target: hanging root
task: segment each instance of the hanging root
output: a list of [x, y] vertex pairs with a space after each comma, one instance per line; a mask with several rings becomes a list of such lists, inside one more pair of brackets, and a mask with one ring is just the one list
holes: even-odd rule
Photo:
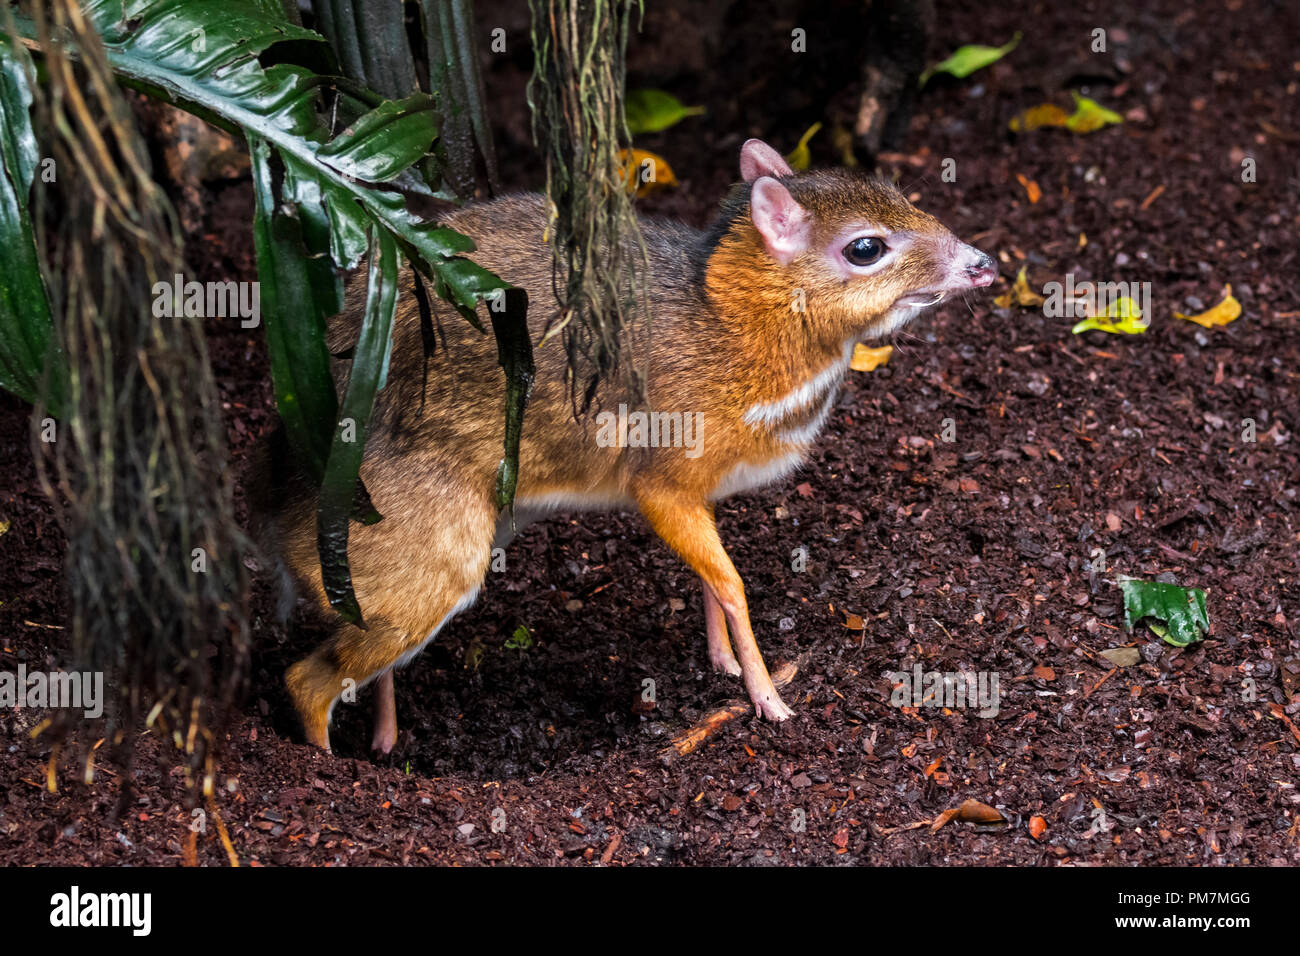
[[[34, 220], [53, 319], [51, 356], [63, 355], [69, 374], [49, 371], [33, 419], [33, 448], [43, 489], [54, 504], [68, 542], [65, 570], [71, 617], [71, 670], [103, 674], [103, 687], [117, 692], [106, 708], [107, 736], [127, 762], [143, 716], [157, 707], [158, 724], [179, 748], [190, 781], [197, 779], [213, 737], [205, 728], [219, 724], [240, 689], [247, 662], [248, 628], [243, 560], [248, 548], [234, 521], [233, 493], [216, 389], [210, 372], [201, 318], [189, 316], [172, 294], [174, 276], [186, 273], [173, 211], [151, 177], [147, 156], [97, 36], [75, 0], [27, 0], [21, 5], [37, 27], [34, 48], [48, 80], [33, 83], [33, 122], [43, 155], [53, 160], [55, 183], [34, 190]], [[64, 708], [55, 720], [56, 742], [64, 738], [82, 711]], [[122, 777], [124, 806], [130, 775]]]
[[528, 94], [533, 113], [533, 135], [544, 155], [553, 216], [548, 231], [556, 264], [552, 283], [559, 307], [542, 340], [560, 334], [568, 359], [570, 394], [576, 415], [588, 412], [601, 382], [621, 372], [623, 385], [635, 399], [644, 399], [644, 375], [624, 353], [636, 349], [647, 332], [644, 294], [645, 251], [626, 184], [621, 151], [631, 145], [624, 118], [625, 50], [631, 12], [641, 10], [640, 0], [531, 0], [535, 68]]

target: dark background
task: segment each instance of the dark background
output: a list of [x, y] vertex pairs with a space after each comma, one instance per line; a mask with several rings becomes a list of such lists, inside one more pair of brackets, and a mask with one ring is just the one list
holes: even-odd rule
[[[780, 485], [721, 505], [720, 530], [747, 585], [755, 629], [769, 664], [803, 662], [786, 698], [798, 715], [781, 726], [740, 718], [695, 754], [665, 762], [668, 738], [743, 691], [708, 669], [698, 581], [634, 518], [615, 515], [559, 516], [519, 537], [478, 603], [398, 678], [399, 745], [388, 759], [367, 756], [369, 698], [336, 710], [333, 757], [301, 745], [280, 675], [320, 635], [274, 623], [269, 589], [257, 591], [256, 657], [246, 717], [231, 729], [219, 784], [220, 812], [245, 863], [548, 863], [1300, 864], [1300, 733], [1296, 727], [1300, 448], [1297, 441], [1296, 236], [1300, 25], [1293, 3], [1148, 3], [938, 4], [927, 59], [935, 62], [962, 44], [1025, 39], [1009, 57], [961, 82], [937, 76], [917, 99], [904, 144], [882, 154], [880, 171], [961, 236], [997, 257], [1003, 277], [988, 296], [946, 305], [899, 336], [888, 366], [852, 377], [806, 470]], [[670, 160], [681, 186], [646, 199], [643, 209], [703, 226], [736, 172], [739, 143], [755, 134], [788, 152], [809, 125], [852, 110], [868, 40], [825, 12], [807, 21], [809, 53], [789, 54], [790, 15], [779, 4], [709, 5], [658, 2], [630, 46], [630, 87], [661, 87], [710, 112], [638, 142]], [[111, 822], [120, 772], [102, 764], [89, 791], [65, 770], [57, 796], [43, 790], [48, 748], [26, 741], [39, 713], [3, 711], [0, 715], [0, 863], [179, 864], [188, 835], [179, 776], [144, 743], [129, 814]], [[23, 404], [0, 398], [0, 668], [53, 669], [65, 647], [61, 536], [35, 481]], [[992, 303], [1023, 265], [1033, 286], [1064, 278], [1152, 282], [1154, 323], [1144, 336], [1070, 335], [1069, 321]], [[534, 190], [543, 178], [529, 139], [527, 19], [519, 4], [480, 3], [480, 32], [506, 27], [511, 54], [484, 60], [507, 187]], [[274, 414], [262, 338], [231, 323], [212, 322], [209, 339], [236, 469]], [[198, 279], [253, 279], [250, 184], [237, 173], [205, 183], [186, 251]], [[1115, 573], [1173, 578], [1208, 591], [1212, 636], [1183, 651], [1124, 627]], [[889, 671], [996, 670], [1005, 696], [999, 715], [891, 708]], [[1013, 136], [1006, 125], [1021, 110], [1050, 100], [1068, 108], [1072, 88], [1123, 114], [1126, 122], [1082, 137], [1054, 129]], [[1171, 316], [1212, 306], [1228, 282], [1245, 311], [1234, 325], [1209, 332]], [[916, 826], [969, 798], [998, 807], [1006, 826]], [[226, 859], [211, 827], [197, 842], [198, 861], [221, 865]], [[1136, 645], [1142, 662], [1114, 671], [1101, 651]], [[813, 142], [815, 163], [837, 163], [828, 125]], [[521, 623], [537, 642], [526, 652], [502, 647]], [[1088, 576], [1092, 549], [1107, 551], [1108, 574]], [[1108, 30], [1108, 54], [1088, 50], [1095, 27]], [[655, 709], [639, 704], [644, 678], [657, 682]], [[790, 571], [790, 552], [807, 547], [809, 570]], [[1241, 183], [1243, 157], [1256, 158], [1258, 182]], [[1259, 442], [1241, 442], [1242, 419], [1257, 421]], [[1039, 184], [1042, 199], [1031, 204], [1018, 176]], [[506, 831], [488, 829], [495, 808], [506, 809]], [[947, 157], [957, 160], [956, 183], [939, 178]], [[790, 831], [795, 809], [805, 811], [807, 831]], [[1099, 806], [1110, 828], [1092, 832]], [[957, 441], [938, 438], [951, 417]]]

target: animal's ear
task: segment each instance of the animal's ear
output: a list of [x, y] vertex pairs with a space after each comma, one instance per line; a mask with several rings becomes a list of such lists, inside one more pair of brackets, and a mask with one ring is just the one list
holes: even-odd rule
[[754, 181], [751, 192], [751, 220], [763, 239], [768, 252], [782, 265], [786, 265], [809, 247], [810, 235], [810, 215], [793, 197], [783, 184], [770, 177], [764, 176]]
[[781, 177], [792, 175], [793, 171], [787, 162], [775, 149], [758, 139], [749, 139], [742, 146], [740, 158], [740, 168], [744, 182], [752, 182], [763, 176]]

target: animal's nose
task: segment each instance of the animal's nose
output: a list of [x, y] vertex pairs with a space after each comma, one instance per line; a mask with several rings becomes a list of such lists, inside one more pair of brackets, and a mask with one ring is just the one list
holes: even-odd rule
[[977, 255], [973, 261], [967, 265], [964, 271], [972, 286], [977, 288], [990, 285], [993, 281], [997, 274], [995, 262], [988, 254], [975, 250]]

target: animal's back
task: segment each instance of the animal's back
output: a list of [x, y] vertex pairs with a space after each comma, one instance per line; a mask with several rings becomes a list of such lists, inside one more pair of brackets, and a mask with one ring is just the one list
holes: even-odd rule
[[[413, 275], [404, 267], [400, 276], [388, 382], [378, 395], [366, 438], [362, 477], [380, 513], [437, 505], [428, 485], [450, 467], [490, 495], [504, 447], [504, 378], [484, 304], [477, 309], [482, 332], [436, 296], [426, 282], [437, 344], [427, 357]], [[593, 416], [575, 417], [562, 342], [556, 337], [533, 350], [537, 374], [525, 415], [520, 457], [519, 499], [556, 505], [615, 504], [623, 501], [627, 449], [602, 447], [595, 439]], [[541, 194], [516, 194], [458, 209], [441, 223], [474, 239], [473, 261], [529, 292], [529, 335], [535, 346], [557, 316], [556, 288], [563, 286], [564, 272], [557, 272], [547, 236], [547, 203]], [[648, 269], [643, 273], [652, 334], [648, 348], [632, 350], [629, 360], [643, 362], [651, 381], [657, 369], [702, 360], [706, 346], [719, 344], [709, 336], [707, 307], [699, 295], [697, 272], [703, 234], [682, 224], [641, 219]], [[268, 543], [283, 550], [287, 544], [304, 553], [289, 564], [311, 567], [316, 491], [296, 466], [279, 431], [261, 454], [250, 485], [264, 490], [254, 500], [255, 520], [273, 526]], [[363, 270], [349, 283], [344, 310], [329, 325], [327, 340], [331, 353], [345, 353], [355, 342], [365, 304], [366, 284]], [[598, 394], [598, 407], [613, 408], [630, 399], [613, 380]], [[333, 368], [340, 390], [345, 386], [349, 361], [337, 360]]]

